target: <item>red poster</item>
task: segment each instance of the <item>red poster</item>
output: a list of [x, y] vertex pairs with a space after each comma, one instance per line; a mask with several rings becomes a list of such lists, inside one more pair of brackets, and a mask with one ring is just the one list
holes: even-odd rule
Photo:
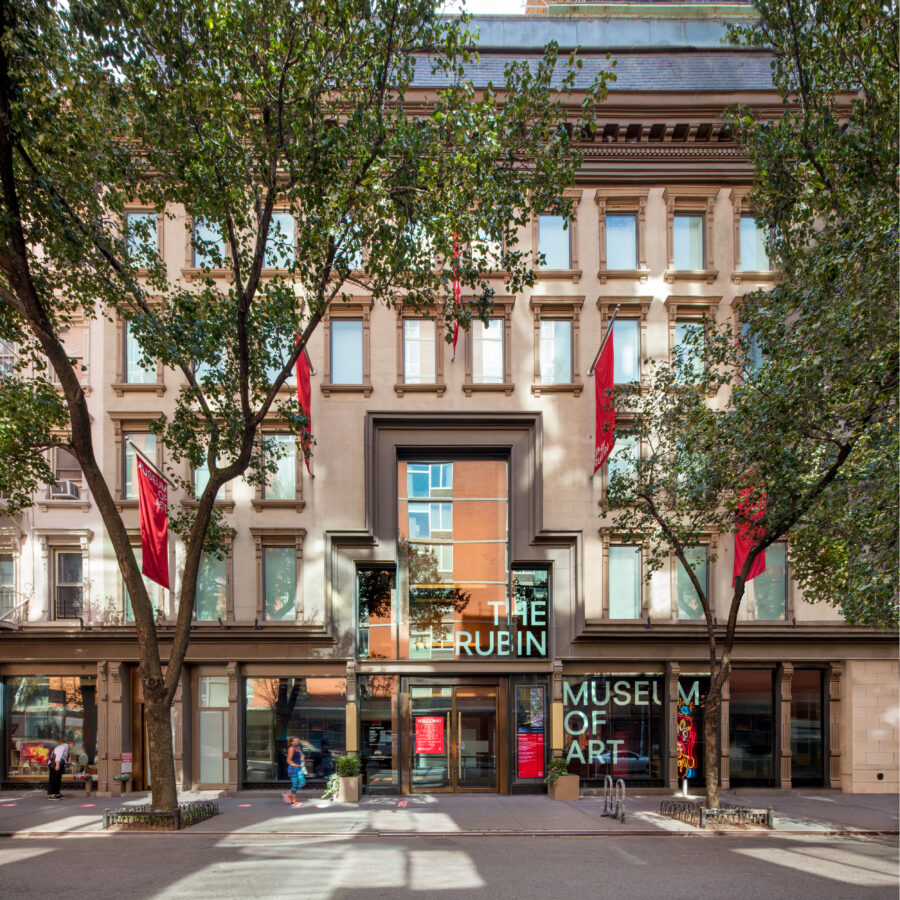
[[517, 778], [542, 778], [544, 774], [544, 737], [542, 733], [535, 734], [519, 733], [518, 738], [517, 753]]
[[415, 718], [415, 754], [445, 754], [445, 720], [443, 716], [423, 716]]

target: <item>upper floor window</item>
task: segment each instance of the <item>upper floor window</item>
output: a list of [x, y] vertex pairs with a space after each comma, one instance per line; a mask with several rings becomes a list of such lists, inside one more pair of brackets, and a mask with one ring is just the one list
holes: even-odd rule
[[406, 384], [434, 384], [436, 380], [436, 324], [434, 320], [405, 318], [403, 322], [403, 379]]
[[83, 556], [81, 550], [55, 550], [54, 555], [55, 570], [54, 587], [54, 619], [70, 619], [82, 617], [83, 601]]
[[155, 364], [142, 362], [142, 352], [139, 344], [134, 336], [130, 322], [126, 321], [124, 326], [125, 354], [125, 363], [124, 368], [125, 382], [129, 384], [155, 384], [157, 380], [157, 368]]
[[297, 472], [296, 443], [294, 435], [290, 434], [270, 434], [265, 436], [270, 454], [273, 458], [275, 469], [274, 474], [270, 475], [264, 488], [264, 498], [270, 500], [288, 500], [292, 501], [296, 499], [296, 476]]
[[195, 602], [195, 618], [199, 621], [215, 621], [226, 616], [227, 579], [226, 564], [225, 558], [219, 559], [213, 554], [203, 553], [197, 579]]
[[453, 489], [453, 463], [408, 463], [406, 467], [407, 471], [407, 490], [409, 498], [451, 497]]
[[[704, 614], [702, 603], [694, 585], [680, 560], [676, 558], [677, 572], [676, 584], [677, 596], [677, 608], [679, 620], [694, 620], [703, 618]], [[708, 596], [708, 563], [706, 546], [685, 547], [684, 555], [697, 578], [704, 592]]]
[[540, 383], [545, 384], [567, 384], [573, 382], [573, 356], [572, 319], [541, 319], [540, 326]]
[[138, 499], [137, 463], [136, 459], [137, 455], [134, 450], [132, 444], [138, 447], [141, 452], [150, 459], [154, 460], [156, 456], [156, 435], [146, 432], [131, 432], [123, 435], [123, 455], [124, 459], [123, 472], [122, 499]]
[[296, 257], [296, 225], [292, 214], [288, 212], [273, 212], [271, 220], [265, 254], [264, 267], [272, 269], [287, 269], [293, 265]]
[[73, 453], [64, 447], [54, 447], [51, 452], [51, 463], [54, 474], [54, 482], [50, 487], [50, 496], [54, 499], [80, 499], [83, 483], [83, 475], [79, 464]]
[[641, 368], [641, 337], [640, 322], [636, 319], [617, 319], [613, 324], [614, 356], [614, 384], [624, 384], [640, 380]]
[[758, 371], [763, 365], [764, 359], [758, 336], [752, 332], [748, 324], [744, 323], [742, 326], [742, 332], [744, 356], [744, 361], [747, 371], [752, 372]]
[[638, 270], [638, 218], [636, 214], [622, 213], [611, 213], [607, 212], [605, 220], [606, 228], [606, 265], [609, 270]]
[[226, 264], [226, 244], [219, 226], [203, 218], [197, 218], [194, 223], [193, 234], [193, 262], [195, 268], [210, 269], [223, 268]]
[[766, 571], [746, 583], [746, 602], [749, 617], [754, 618], [759, 621], [785, 621], [787, 612], [787, 562], [786, 543], [777, 541], [766, 549]]
[[[86, 363], [88, 339], [88, 328], [81, 323], [69, 326], [61, 326], [60, 331], [60, 340], [64, 350], [72, 365], [79, 383], [84, 384], [88, 383], [87, 367]], [[52, 365], [49, 369], [50, 379], [53, 383], [59, 383], [59, 377]]]
[[607, 580], [609, 619], [634, 620], [642, 618], [642, 592], [641, 547], [632, 545], [618, 545], [614, 544], [609, 546]]
[[125, 217], [125, 227], [126, 253], [129, 260], [140, 268], [148, 268], [158, 255], [158, 218], [156, 213], [152, 211], [128, 211]]
[[263, 561], [264, 616], [266, 620], [285, 621], [295, 620], [297, 612], [297, 568], [296, 551], [294, 546], [263, 546]]
[[0, 616], [10, 612], [16, 607], [15, 576], [15, 563], [13, 554], [2, 552], [0, 556]]
[[[142, 580], [152, 607], [158, 609], [158, 593], [160, 589], [157, 584], [142, 574]], [[124, 616], [126, 624], [135, 622], [132, 599], [130, 593], [125, 585], [123, 579], [124, 607]], [[142, 547], [133, 545], [132, 549], [139, 572], [142, 568]]]
[[675, 269], [684, 270], [704, 270], [704, 216], [676, 214], [673, 218], [673, 245], [674, 265]]
[[540, 215], [538, 221], [538, 249], [543, 259], [541, 263], [542, 268], [554, 270], [567, 270], [571, 268], [571, 256], [570, 233], [563, 216], [547, 215]]
[[742, 270], [750, 272], [761, 272], [770, 270], [770, 264], [766, 247], [766, 236], [764, 230], [759, 227], [754, 217], [750, 215], [740, 215], [740, 265]]
[[0, 377], [12, 377], [15, 371], [15, 367], [17, 356], [14, 343], [0, 339]]
[[613, 475], [619, 475], [623, 477], [633, 477], [637, 470], [637, 463], [639, 455], [639, 439], [634, 436], [616, 436], [614, 447], [608, 459], [608, 478], [611, 482]]
[[502, 384], [505, 378], [504, 355], [505, 318], [490, 318], [486, 323], [476, 319], [472, 324], [472, 381], [476, 384]]
[[330, 322], [331, 350], [331, 384], [359, 385], [363, 383], [364, 373], [364, 323], [362, 318], [343, 318], [333, 317]]
[[675, 324], [675, 348], [682, 350], [682, 365], [683, 369], [681, 374], [684, 378], [689, 375], [699, 376], [703, 372], [704, 360], [700, 339], [703, 329], [702, 321], [694, 319], [678, 319]]

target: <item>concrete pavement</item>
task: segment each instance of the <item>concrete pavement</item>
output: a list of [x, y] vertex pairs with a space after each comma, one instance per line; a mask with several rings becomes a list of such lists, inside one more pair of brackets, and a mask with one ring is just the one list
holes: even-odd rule
[[[316, 794], [307, 792], [299, 809], [284, 805], [280, 794], [269, 792], [245, 792], [228, 798], [213, 792], [184, 793], [181, 799], [217, 798], [220, 814], [185, 830], [184, 834], [231, 835], [297, 835], [333, 837], [434, 836], [551, 836], [716, 834], [720, 829], [700, 829], [659, 816], [660, 804], [669, 794], [635, 792], [627, 797], [625, 823], [603, 816], [603, 798], [590, 796], [571, 803], [550, 801], [545, 795], [424, 795], [365, 797], [358, 805], [319, 800]], [[844, 794], [831, 790], [797, 790], [789, 791], [722, 791], [721, 802], [775, 810], [775, 829], [779, 832], [815, 834], [865, 833], [898, 834], [898, 795]], [[103, 798], [72, 791], [64, 801], [48, 801], [42, 792], [0, 792], [0, 836], [14, 837], [103, 834], [102, 811], [149, 801], [148, 794], [135, 794], [125, 798]], [[757, 830], [740, 830], [745, 836]]]

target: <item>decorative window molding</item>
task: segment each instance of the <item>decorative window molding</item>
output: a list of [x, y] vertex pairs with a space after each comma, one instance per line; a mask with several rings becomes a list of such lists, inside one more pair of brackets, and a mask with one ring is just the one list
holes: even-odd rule
[[665, 299], [665, 305], [669, 318], [669, 358], [673, 360], [676, 343], [676, 325], [678, 321], [691, 320], [699, 320], [706, 317], [715, 323], [717, 310], [721, 300], [720, 296], [700, 297], [671, 295]]
[[[570, 297], [549, 297], [532, 295], [529, 305], [533, 315], [534, 355], [534, 379], [531, 389], [533, 395], [539, 396], [543, 393], [570, 393], [576, 396], [583, 390], [580, 373], [579, 337], [580, 327], [580, 315], [584, 302], [584, 296]], [[540, 357], [540, 325], [542, 319], [566, 319], [572, 322], [572, 381], [567, 383], [549, 384], [541, 384]]]
[[538, 263], [540, 250], [539, 241], [539, 216], [534, 217], [531, 224], [533, 255], [533, 264], [538, 280], [549, 281], [570, 280], [576, 284], [581, 278], [583, 273], [579, 267], [577, 211], [583, 194], [583, 190], [566, 190], [564, 197], [573, 201], [573, 206], [577, 215], [569, 221], [567, 232], [569, 237], [569, 268], [561, 269], [541, 268]]
[[733, 188], [730, 193], [730, 197], [732, 204], [733, 218], [734, 269], [731, 275], [731, 281], [736, 284], [741, 284], [744, 280], [752, 282], [765, 283], [771, 283], [777, 281], [777, 272], [771, 269], [763, 270], [743, 270], [741, 256], [741, 238], [740, 231], [742, 215], [752, 214], [752, 210], [748, 202], [748, 196], [751, 190], [750, 186], [742, 188]]
[[[324, 377], [320, 387], [325, 397], [330, 397], [332, 393], [361, 393], [367, 398], [371, 396], [373, 389], [371, 377], [370, 330], [370, 319], [373, 303], [370, 298], [359, 297], [347, 302], [340, 302], [329, 304], [322, 321], [325, 351], [324, 358]], [[333, 366], [332, 361], [332, 321], [342, 319], [362, 319], [362, 350], [363, 354], [362, 375], [362, 382], [358, 384], [332, 383]]]
[[[641, 191], [630, 188], [613, 188], [605, 187], [597, 189], [594, 200], [598, 207], [599, 227], [599, 263], [598, 278], [601, 283], [606, 283], [608, 279], [639, 281], [642, 285], [648, 281], [649, 273], [646, 256], [647, 241], [646, 234], [646, 217], [647, 191]], [[636, 234], [637, 269], [608, 269], [607, 250], [607, 226], [606, 219], [608, 214], [629, 214], [635, 216], [637, 229]]]
[[[50, 484], [37, 499], [37, 504], [40, 511], [45, 512], [51, 509], [76, 509], [83, 513], [91, 510], [91, 495], [88, 489], [82, 472], [79, 465], [77, 480], [73, 478], [67, 479], [60, 478], [60, 465], [59, 454], [65, 450], [59, 447], [50, 449], [48, 461], [56, 477], [54, 484], [63, 481], [73, 481], [77, 485], [79, 497], [56, 498], [52, 496]], [[73, 460], [77, 466], [77, 461], [72, 454]]]
[[468, 329], [464, 336], [465, 348], [465, 380], [462, 386], [466, 396], [471, 396], [473, 392], [501, 392], [508, 396], [512, 393], [515, 387], [512, 381], [511, 354], [512, 343], [511, 332], [511, 316], [515, 302], [515, 296], [495, 296], [489, 318], [503, 318], [503, 383], [477, 383], [473, 381], [474, 347], [472, 328]]
[[[663, 199], [666, 205], [667, 225], [667, 270], [664, 276], [667, 283], [672, 283], [677, 280], [705, 282], [709, 284], [713, 283], [719, 274], [714, 267], [713, 227], [716, 197], [718, 193], [719, 187], [686, 187], [670, 192], [668, 188], [663, 191]], [[675, 269], [674, 232], [674, 216], [683, 214], [702, 215], [704, 219], [703, 232], [703, 251], [704, 269]]]
[[301, 621], [303, 612], [302, 591], [302, 562], [303, 554], [302, 547], [306, 534], [305, 529], [287, 528], [249, 528], [254, 541], [257, 566], [257, 587], [256, 618], [258, 627], [281, 627], [287, 622], [266, 619], [265, 600], [264, 551], [266, 547], [292, 547], [295, 551], [295, 602], [296, 622]]
[[[152, 416], [146, 411], [111, 411], [106, 414], [112, 419], [115, 451], [115, 468], [114, 499], [118, 510], [138, 507], [138, 498], [124, 498], [125, 462], [125, 452], [124, 435], [133, 432], [150, 433], [150, 423], [161, 419], [165, 422], [166, 415]], [[162, 442], [157, 438], [154, 463], [162, 471], [164, 455]]]
[[[397, 310], [396, 326], [397, 344], [397, 380], [394, 387], [397, 396], [401, 397], [406, 393], [432, 393], [442, 397], [447, 389], [444, 379], [444, 348], [447, 343], [443, 340], [445, 323], [442, 312], [431, 310], [415, 310], [401, 306]], [[431, 383], [406, 383], [404, 363], [404, 320], [429, 319], [435, 323], [435, 381]]]
[[[264, 488], [260, 485], [255, 486], [252, 502], [253, 509], [258, 512], [267, 509], [293, 509], [298, 512], [304, 511], [305, 503], [303, 496], [302, 471], [303, 467], [303, 456], [295, 435], [294, 473], [295, 489], [295, 495], [293, 499], [274, 499], [265, 497]], [[286, 424], [273, 422], [265, 424], [261, 431], [265, 435], [292, 435]]]
[[[623, 536], [601, 529], [600, 533], [601, 545], [602, 587], [602, 617], [604, 621], [627, 622], [647, 622], [649, 617], [649, 585], [644, 577], [646, 573], [646, 562], [644, 549], [641, 545], [633, 541], [626, 541]], [[641, 551], [640, 574], [640, 616], [634, 619], [610, 619], [610, 561], [610, 546], [639, 546]]]
[[48, 622], [56, 621], [55, 609], [56, 575], [56, 552], [80, 552], [82, 556], [82, 615], [88, 604], [90, 587], [89, 552], [90, 544], [93, 538], [93, 531], [89, 529], [54, 529], [34, 528], [31, 533], [38, 539], [42, 561], [42, 565], [46, 578], [46, 602], [43, 619]]
[[116, 378], [112, 385], [117, 397], [121, 397], [126, 393], [155, 393], [159, 398], [165, 393], [164, 372], [162, 362], [157, 359], [156, 368], [156, 381], [148, 383], [132, 383], [127, 381], [127, 330], [125, 320], [121, 317], [117, 317], [116, 324], [116, 344], [118, 348], [117, 359]]

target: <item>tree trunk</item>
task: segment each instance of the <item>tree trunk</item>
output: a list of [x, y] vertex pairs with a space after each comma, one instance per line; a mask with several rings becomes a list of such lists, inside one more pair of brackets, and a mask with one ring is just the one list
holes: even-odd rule
[[714, 809], [719, 807], [720, 761], [719, 752], [719, 714], [721, 699], [721, 691], [715, 689], [715, 679], [713, 676], [704, 706], [703, 715], [704, 745], [704, 766], [706, 786], [706, 808]]
[[177, 807], [177, 791], [175, 777], [174, 754], [170, 706], [163, 697], [149, 697], [145, 696], [145, 707], [151, 778], [151, 803], [154, 810], [174, 811]]

